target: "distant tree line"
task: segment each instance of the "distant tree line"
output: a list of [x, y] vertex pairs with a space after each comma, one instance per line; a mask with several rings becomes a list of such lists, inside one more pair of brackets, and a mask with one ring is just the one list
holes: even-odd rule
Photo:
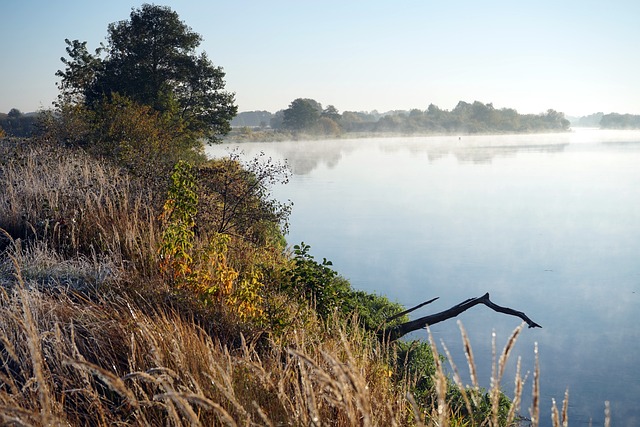
[[[324, 109], [320, 103], [312, 99], [298, 98], [291, 102], [288, 108], [269, 115], [269, 126], [275, 131], [332, 136], [336, 136], [345, 133], [397, 133], [408, 134], [431, 133], [488, 133], [564, 131], [569, 129], [570, 123], [562, 113], [552, 110], [539, 114], [519, 114], [515, 109], [495, 109], [491, 103], [487, 104], [476, 101], [472, 103], [460, 101], [452, 111], [444, 110], [432, 104], [425, 110], [418, 109], [391, 111], [384, 113], [373, 111], [368, 113], [348, 111], [341, 113], [331, 104]], [[265, 111], [239, 113], [232, 123], [233, 126], [257, 126], [256, 120], [260, 120], [260, 127], [265, 128], [267, 116]]]
[[571, 118], [572, 125], [580, 127], [598, 127], [602, 129], [640, 129], [640, 115], [624, 114], [615, 113], [605, 114], [600, 112], [589, 115]]
[[578, 117], [574, 117], [570, 118], [570, 121], [573, 126], [584, 127], [599, 127], [601, 119], [605, 114], [601, 112], [590, 114], [590, 115]]
[[600, 121], [600, 127], [604, 129], [640, 129], [640, 115], [639, 115], [611, 113], [609, 114], [603, 115]]
[[16, 137], [29, 137], [35, 134], [37, 130], [37, 126], [39, 117], [39, 113], [32, 113], [24, 114], [19, 110], [13, 107], [8, 114], [0, 113], [0, 128], [5, 135]]

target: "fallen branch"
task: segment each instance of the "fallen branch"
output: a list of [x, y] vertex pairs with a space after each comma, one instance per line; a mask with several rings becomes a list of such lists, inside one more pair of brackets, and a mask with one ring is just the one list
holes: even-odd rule
[[[520, 318], [527, 323], [529, 328], [542, 327], [530, 319], [525, 313], [506, 307], [499, 306], [491, 301], [489, 297], [489, 293], [479, 297], [469, 299], [451, 308], [441, 312], [425, 316], [418, 319], [387, 328], [383, 329], [380, 333], [380, 337], [385, 340], [394, 341], [411, 332], [455, 317], [472, 307], [479, 304], [483, 304], [497, 312], [515, 316]], [[435, 300], [436, 299], [432, 299], [400, 314], [406, 314], [418, 308]], [[387, 320], [391, 320], [400, 316], [396, 315]]]
[[410, 313], [418, 309], [439, 299], [439, 297], [435, 297], [414, 307], [411, 308], [396, 314], [386, 319], [385, 322], [388, 323], [402, 316]]

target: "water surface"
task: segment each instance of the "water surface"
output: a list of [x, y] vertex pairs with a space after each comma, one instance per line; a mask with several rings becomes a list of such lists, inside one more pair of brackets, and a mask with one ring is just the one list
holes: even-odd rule
[[[550, 425], [549, 411], [552, 397], [560, 404], [568, 387], [570, 425], [603, 425], [605, 400], [611, 402], [613, 426], [640, 426], [640, 329], [640, 132], [580, 130], [564, 134], [397, 138], [240, 144], [248, 158], [261, 151], [276, 159], [286, 159], [294, 174], [288, 185], [273, 189], [277, 199], [294, 201], [288, 240], [292, 245], [303, 241], [311, 245], [315, 257], [332, 259], [335, 269], [351, 281], [353, 287], [385, 295], [409, 307], [438, 295], [441, 299], [415, 313], [414, 317], [446, 309], [466, 299], [490, 292], [493, 302], [524, 311], [544, 328], [523, 330], [503, 384], [508, 395], [512, 395], [516, 356], [522, 358], [523, 371], [532, 371], [534, 342], [539, 345], [543, 416], [541, 425]], [[459, 316], [470, 335], [482, 385], [488, 386], [491, 374], [491, 335], [495, 330], [499, 351], [520, 320], [477, 306]], [[466, 365], [455, 320], [432, 326], [435, 339], [445, 341], [461, 371]], [[223, 145], [209, 148], [210, 155], [222, 155], [231, 147]], [[426, 339], [426, 332], [417, 332], [411, 338]], [[530, 397], [531, 374], [525, 387]]]

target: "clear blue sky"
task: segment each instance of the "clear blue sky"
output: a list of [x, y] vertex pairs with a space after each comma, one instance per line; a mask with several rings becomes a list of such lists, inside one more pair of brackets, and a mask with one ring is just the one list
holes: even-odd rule
[[[332, 104], [340, 111], [359, 111], [424, 108], [432, 103], [444, 109], [452, 109], [459, 100], [492, 103], [496, 108], [511, 107], [522, 113], [538, 113], [552, 108], [570, 115], [585, 115], [599, 111], [640, 114], [640, 0], [578, 1], [456, 1], [404, 0], [242, 1], [175, 0], [155, 3], [170, 6], [194, 30], [205, 38], [201, 47], [226, 73], [227, 89], [235, 93], [239, 111], [284, 109], [294, 98], [313, 98], [325, 106]], [[15, 107], [25, 112], [49, 107], [57, 95], [55, 71], [63, 67], [59, 58], [65, 54], [65, 38], [87, 41], [91, 51], [106, 37], [108, 23], [129, 18], [130, 9], [143, 4], [129, 0], [18, 0], [0, 0], [2, 54], [0, 64], [0, 113]]]

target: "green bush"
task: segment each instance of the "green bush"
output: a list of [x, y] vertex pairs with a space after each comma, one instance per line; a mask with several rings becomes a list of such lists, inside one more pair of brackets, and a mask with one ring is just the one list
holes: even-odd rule
[[335, 311], [342, 311], [343, 303], [351, 291], [349, 283], [329, 267], [333, 264], [325, 258], [321, 263], [317, 262], [309, 252], [310, 246], [303, 242], [294, 246], [293, 268], [290, 272], [289, 288], [295, 295], [312, 303], [320, 317], [325, 319]]
[[195, 162], [205, 161], [202, 142], [195, 140], [183, 129], [183, 125], [179, 117], [170, 111], [161, 114], [149, 106], [139, 104], [128, 98], [115, 93], [90, 109], [81, 104], [60, 104], [57, 113], [48, 115], [44, 121], [44, 125], [48, 139], [67, 145], [82, 147], [94, 156], [107, 159], [150, 182], [169, 175], [174, 164], [180, 160]]
[[[356, 312], [360, 326], [370, 331], [375, 331], [382, 327], [386, 326], [387, 319], [404, 309], [400, 304], [389, 301], [386, 297], [353, 289], [348, 281], [331, 268], [332, 262], [325, 258], [319, 263], [309, 252], [311, 247], [303, 242], [294, 246], [294, 265], [290, 273], [290, 288], [299, 296], [313, 304], [316, 311], [322, 318], [326, 318], [335, 311], [344, 318], [349, 318]], [[394, 320], [394, 323], [406, 321], [406, 315]]]

